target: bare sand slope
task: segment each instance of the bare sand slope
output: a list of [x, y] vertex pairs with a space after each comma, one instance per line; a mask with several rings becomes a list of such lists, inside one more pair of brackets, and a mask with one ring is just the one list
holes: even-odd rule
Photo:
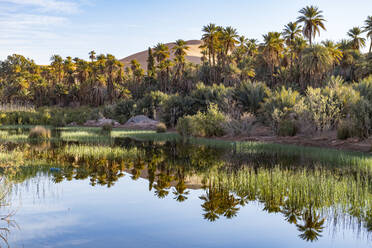
[[[202, 58], [201, 49], [198, 47], [203, 43], [199, 40], [191, 40], [187, 41], [187, 43], [188, 48], [187, 53], [186, 60], [195, 64], [200, 64], [201, 62], [201, 56]], [[135, 59], [140, 63], [142, 68], [146, 70], [147, 66], [148, 50], [146, 50], [129, 56], [120, 60], [122, 62], [123, 62], [125, 67], [129, 65], [131, 60]], [[164, 45], [168, 45], [171, 54], [169, 59], [173, 60], [174, 58], [174, 54], [172, 50], [172, 49], [175, 45], [175, 43], [168, 43]]]

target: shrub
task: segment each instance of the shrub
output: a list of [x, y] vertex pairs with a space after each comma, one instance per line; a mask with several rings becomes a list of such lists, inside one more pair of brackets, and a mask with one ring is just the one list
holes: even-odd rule
[[37, 126], [33, 128], [32, 128], [29, 133], [29, 139], [50, 139], [51, 137], [51, 131], [42, 126]]
[[228, 118], [224, 126], [225, 133], [226, 133], [233, 136], [244, 135], [249, 135], [252, 129], [255, 122], [255, 120], [254, 116], [250, 115], [243, 115], [240, 119]]
[[192, 109], [192, 108], [194, 101], [191, 97], [188, 96], [184, 97], [177, 95], [172, 95], [166, 99], [162, 105], [161, 115], [161, 119], [168, 127], [172, 127], [176, 126], [178, 119], [186, 115], [192, 115], [196, 113]]
[[278, 125], [278, 129], [277, 134], [280, 136], [295, 136], [297, 133], [298, 129], [296, 123], [292, 120], [281, 120]]
[[226, 111], [229, 107], [227, 100], [231, 90], [230, 88], [226, 88], [224, 85], [220, 84], [221, 85], [214, 84], [211, 86], [207, 86], [200, 82], [196, 84], [196, 89], [193, 90], [190, 95], [193, 100], [193, 113], [197, 113], [198, 111], [205, 112], [207, 111], [210, 104], [216, 104], [220, 110]]
[[104, 117], [104, 116], [99, 109], [97, 109], [93, 110], [90, 114], [90, 115], [89, 119], [92, 120], [98, 120]]
[[102, 126], [101, 130], [101, 134], [107, 135], [112, 133], [111, 132], [113, 128], [114, 127], [110, 124], [106, 124]]
[[342, 80], [339, 78], [335, 78], [333, 77], [326, 87], [313, 89], [314, 88], [309, 87], [306, 92], [306, 104], [308, 108], [308, 114], [310, 119], [314, 124], [318, 131], [330, 130], [336, 127], [341, 119], [349, 118], [351, 113], [354, 109], [354, 105], [358, 103], [361, 98], [359, 92], [353, 89], [351, 86], [343, 84]]
[[164, 123], [160, 123], [158, 124], [157, 124], [156, 128], [156, 132], [159, 133], [165, 133], [167, 130], [166, 125]]
[[178, 133], [182, 136], [192, 136], [193, 134], [193, 130], [195, 129], [193, 125], [193, 120], [192, 116], [186, 116], [181, 118], [180, 118], [177, 123], [176, 129]]
[[338, 125], [337, 132], [337, 138], [343, 140], [345, 140], [353, 136], [352, 123], [349, 121], [340, 121]]
[[[118, 103], [114, 108], [115, 116], [117, 117], [124, 118], [127, 120], [133, 115], [134, 110], [135, 106], [135, 102], [133, 100], [129, 99], [128, 100], [124, 100]], [[116, 118], [118, 119], [120, 118]]]
[[144, 96], [144, 97], [137, 102], [135, 112], [136, 115], [140, 115], [139, 114], [148, 116], [149, 118], [156, 119], [157, 113], [157, 111], [163, 103], [169, 96], [166, 94], [162, 92], [158, 91], [152, 91]]
[[350, 115], [350, 118], [352, 122], [353, 135], [356, 136], [360, 138], [368, 138], [371, 132], [372, 124], [372, 108], [371, 103], [363, 98], [360, 99], [360, 100], [353, 105]]
[[263, 104], [263, 113], [264, 121], [268, 122], [272, 127], [275, 132], [278, 133], [279, 123], [283, 121], [291, 121], [295, 123], [297, 121], [301, 118], [306, 111], [306, 107], [304, 103], [304, 100], [300, 93], [289, 88], [282, 87], [282, 88], [273, 92], [269, 92], [268, 96], [265, 100]]
[[258, 111], [262, 103], [269, 93], [269, 89], [268, 88], [264, 83], [258, 82], [257, 82], [246, 81], [241, 83], [238, 87], [234, 89], [232, 96], [232, 97], [236, 102], [240, 108], [243, 112], [248, 112], [252, 113], [257, 114]]
[[177, 129], [181, 135], [186, 136], [192, 135], [193, 136], [211, 137], [214, 136], [221, 136], [225, 134], [224, 126], [226, 121], [226, 118], [223, 113], [219, 111], [217, 105], [211, 104], [208, 109], [206, 113], [199, 112], [195, 115], [191, 116], [187, 116], [179, 120], [182, 122], [178, 125], [177, 124]]

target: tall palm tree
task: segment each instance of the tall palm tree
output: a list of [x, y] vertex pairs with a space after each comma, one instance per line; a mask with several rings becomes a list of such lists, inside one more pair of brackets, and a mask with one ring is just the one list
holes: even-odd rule
[[218, 34], [218, 27], [214, 24], [211, 23], [206, 26], [203, 27], [202, 32], [204, 32], [204, 34], [202, 36], [202, 40], [205, 44], [208, 50], [209, 63], [215, 66], [215, 48], [217, 40]]
[[178, 40], [176, 40], [175, 45], [172, 49], [174, 53], [175, 57], [176, 69], [176, 78], [178, 79], [183, 71], [185, 64], [185, 57], [187, 53], [186, 52], [189, 48], [184, 40], [180, 39]]
[[277, 32], [270, 32], [267, 34], [263, 35], [264, 41], [265, 42], [261, 45], [263, 50], [262, 53], [264, 59], [268, 66], [269, 66], [271, 75], [273, 75], [275, 67], [279, 65], [281, 54], [284, 48], [284, 41], [281, 37], [281, 33]]
[[258, 52], [258, 40], [256, 39], [249, 39], [247, 42], [246, 46], [247, 48], [247, 52], [249, 56], [254, 57]]
[[302, 31], [302, 26], [300, 25], [296, 22], [289, 22], [284, 28], [282, 33], [283, 37], [288, 45], [291, 46], [296, 37], [299, 37]]
[[163, 62], [168, 58], [169, 58], [169, 47], [162, 43], [158, 43], [154, 48], [154, 55], [156, 59], [158, 64], [162, 63]]
[[[303, 75], [307, 75], [307, 78], [304, 78], [300, 81], [305, 82], [308, 80], [312, 80], [316, 84], [321, 81], [332, 66], [333, 65], [333, 61], [328, 49], [326, 47], [319, 45], [315, 45], [305, 49], [302, 53], [301, 58], [302, 69]], [[303, 85], [303, 88], [306, 88], [306, 85]]]
[[63, 60], [61, 56], [59, 55], [54, 55], [50, 58], [51, 62], [51, 67], [52, 67], [58, 81], [59, 82], [61, 82], [63, 77]]
[[298, 13], [303, 14], [297, 18], [297, 22], [299, 23], [303, 23], [303, 34], [309, 41], [310, 45], [312, 45], [313, 38], [314, 40], [316, 35], [316, 34], [320, 35], [320, 28], [324, 29], [322, 30], [326, 30], [326, 29], [324, 24], [325, 20], [322, 14], [323, 13], [318, 7], [314, 6], [305, 6], [307, 7], [301, 9]]
[[362, 34], [362, 30], [358, 27], [354, 27], [348, 31], [347, 34], [351, 39], [350, 41], [351, 43], [352, 48], [356, 50], [360, 50], [360, 48], [365, 47], [366, 41], [366, 39], [359, 36]]
[[169, 51], [169, 47], [164, 44], [160, 43], [158, 43], [154, 48], [154, 56], [158, 64], [157, 63], [157, 67], [159, 70], [159, 76], [160, 82], [162, 85], [164, 91], [167, 86], [167, 80], [169, 75], [168, 72], [169, 66], [169, 62], [167, 62], [170, 55]]
[[89, 57], [91, 60], [92, 63], [96, 58], [96, 52], [93, 50], [89, 52]]
[[322, 43], [328, 50], [333, 60], [336, 65], [340, 62], [343, 56], [343, 54], [340, 48], [339, 49], [339, 44], [337, 44], [330, 40], [324, 40], [326, 41], [322, 41]]
[[109, 54], [107, 54], [106, 59], [106, 63], [107, 83], [107, 89], [108, 99], [110, 103], [112, 103], [114, 98], [114, 79], [117, 72], [122, 65], [121, 64], [113, 55]]
[[230, 51], [233, 49], [238, 42], [238, 40], [239, 36], [236, 29], [229, 26], [222, 30], [222, 38], [224, 45], [224, 51], [226, 57]]
[[371, 53], [372, 51], [372, 16], [368, 16], [366, 20], [365, 21], [364, 32], [367, 32], [367, 36], [371, 41], [370, 47], [369, 49], [369, 53]]
[[291, 65], [292, 67], [295, 54], [294, 47], [294, 42], [296, 38], [300, 37], [300, 35], [302, 31], [302, 26], [297, 23], [289, 22], [291, 23], [286, 24], [282, 33], [283, 37], [284, 38], [287, 45], [288, 47], [289, 45], [291, 60], [290, 58]]

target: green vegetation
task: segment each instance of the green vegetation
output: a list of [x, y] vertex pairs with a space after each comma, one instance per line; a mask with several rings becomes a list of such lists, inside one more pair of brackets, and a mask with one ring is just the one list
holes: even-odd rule
[[[316, 44], [315, 40], [321, 31], [326, 31], [326, 19], [324, 13], [317, 6], [307, 6], [300, 10], [297, 21], [288, 23], [281, 32], [271, 32], [264, 34], [262, 43], [239, 35], [236, 29], [209, 24], [203, 27], [201, 51], [203, 55], [200, 65], [187, 63], [185, 57], [189, 48], [185, 41], [178, 39], [172, 49], [161, 43], [148, 50], [149, 59], [146, 72], [136, 60], [131, 61], [129, 65], [124, 65], [111, 54], [96, 56], [95, 51], [90, 52], [90, 61], [68, 57], [64, 59], [57, 55], [52, 56], [50, 65], [40, 66], [20, 55], [12, 55], [0, 63], [0, 125], [51, 125], [57, 127], [62, 127], [68, 124], [82, 124], [89, 120], [97, 120], [103, 117], [116, 120], [123, 124], [132, 116], [141, 114], [161, 121], [168, 127], [176, 127], [184, 135], [208, 136], [233, 135], [249, 135], [252, 124], [243, 117], [249, 114], [262, 124], [271, 126], [274, 133], [285, 136], [300, 133], [312, 134], [339, 129], [340, 137], [353, 136], [363, 139], [369, 137], [372, 129], [372, 91], [370, 86], [372, 79], [372, 59], [371, 52], [364, 54], [360, 51], [367, 43], [367, 39], [371, 38], [371, 16], [367, 17], [363, 28], [353, 27], [345, 34], [348, 38], [338, 42], [326, 40]], [[211, 130], [209, 126], [199, 130], [200, 126], [210, 125], [207, 115], [211, 105], [216, 105], [221, 114], [218, 118], [223, 122], [222, 128], [218, 126], [218, 130]], [[349, 123], [351, 132], [347, 135], [341, 135], [343, 123]], [[171, 51], [175, 56], [171, 61]], [[181, 123], [177, 125], [181, 117]]]
[[167, 128], [165, 124], [163, 123], [159, 123], [156, 127], [156, 132], [159, 133], [165, 133], [167, 130]]
[[28, 137], [30, 138], [28, 139], [44, 139], [42, 140], [50, 139], [51, 137], [51, 132], [50, 130], [45, 128], [46, 127], [39, 126], [37, 126], [31, 129]]

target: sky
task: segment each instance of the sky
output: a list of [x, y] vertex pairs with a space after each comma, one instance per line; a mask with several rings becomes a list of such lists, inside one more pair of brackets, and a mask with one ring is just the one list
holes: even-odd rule
[[282, 31], [284, 25], [291, 21], [295, 21], [299, 15], [298, 11], [303, 7], [310, 5], [318, 6], [324, 13], [327, 31], [322, 31], [321, 36], [316, 38], [318, 42], [324, 39], [331, 39], [336, 41], [346, 37], [347, 30], [355, 26], [363, 26], [367, 16], [372, 14], [372, 0], [227, 0], [190, 0], [184, 1], [162, 0], [45, 0], [0, 0], [0, 60], [4, 60], [9, 55], [16, 53], [34, 59], [37, 64], [49, 64], [51, 55], [56, 54], [87, 59], [89, 51], [94, 50], [99, 54], [113, 54], [119, 59], [153, 46], [160, 42], [166, 43], [181, 39], [188, 40], [201, 38], [203, 26], [209, 23], [225, 26], [231, 26], [237, 29], [239, 34], [251, 38], [262, 40], [262, 35], [270, 31]]

